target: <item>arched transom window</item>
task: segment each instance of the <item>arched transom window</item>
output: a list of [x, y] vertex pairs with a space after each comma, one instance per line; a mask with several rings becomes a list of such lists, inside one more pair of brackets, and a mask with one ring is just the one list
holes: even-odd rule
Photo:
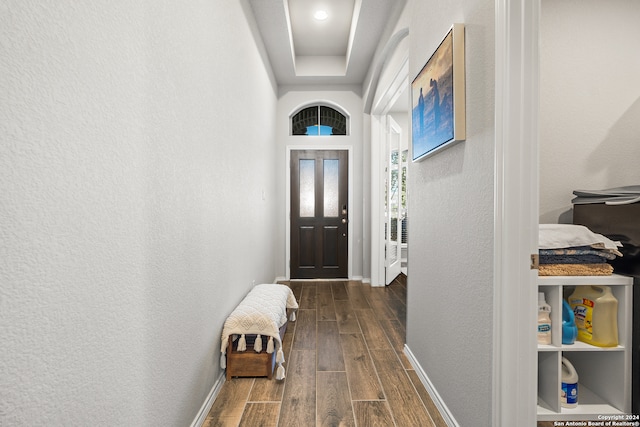
[[304, 108], [291, 117], [291, 125], [292, 135], [347, 135], [347, 117], [343, 114], [335, 109], [327, 106], [319, 105], [316, 105]]

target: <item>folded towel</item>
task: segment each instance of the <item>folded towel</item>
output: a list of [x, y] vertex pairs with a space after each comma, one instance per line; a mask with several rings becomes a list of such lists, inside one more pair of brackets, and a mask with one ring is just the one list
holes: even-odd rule
[[616, 250], [623, 245], [619, 242], [615, 242], [600, 234], [593, 232], [586, 227], [581, 225], [569, 224], [539, 224], [539, 249], [549, 249], [568, 248], [580, 246], [588, 246]]
[[605, 258], [595, 255], [539, 255], [539, 263], [542, 264], [595, 264], [604, 263], [607, 261]]
[[596, 249], [589, 246], [581, 246], [577, 247], [558, 249], [539, 249], [539, 256], [556, 255], [593, 255], [601, 257], [605, 259], [610, 260], [616, 259], [617, 255], [615, 254], [619, 251], [616, 251], [608, 249]]
[[538, 276], [607, 276], [613, 274], [613, 268], [610, 264], [604, 263], [598, 264], [539, 264]]

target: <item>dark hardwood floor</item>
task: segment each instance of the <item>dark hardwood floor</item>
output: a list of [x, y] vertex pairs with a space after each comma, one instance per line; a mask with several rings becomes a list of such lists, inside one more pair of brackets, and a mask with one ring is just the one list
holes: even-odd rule
[[205, 427], [220, 426], [289, 426], [421, 427], [446, 425], [403, 352], [406, 323], [406, 281], [402, 276], [388, 287], [380, 288], [354, 281], [326, 282], [288, 282], [300, 305], [296, 322], [290, 322], [284, 339], [286, 378], [283, 382], [264, 378], [236, 378], [225, 382], [204, 423]]

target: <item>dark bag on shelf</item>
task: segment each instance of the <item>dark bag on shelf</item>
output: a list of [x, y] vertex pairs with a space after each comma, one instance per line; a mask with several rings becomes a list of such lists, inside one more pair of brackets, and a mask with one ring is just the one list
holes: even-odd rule
[[615, 273], [640, 277], [640, 202], [629, 204], [606, 204], [602, 203], [580, 204], [573, 204], [573, 223], [583, 225], [595, 232], [604, 235], [613, 240], [620, 241], [624, 246], [619, 249], [623, 256], [610, 261]]

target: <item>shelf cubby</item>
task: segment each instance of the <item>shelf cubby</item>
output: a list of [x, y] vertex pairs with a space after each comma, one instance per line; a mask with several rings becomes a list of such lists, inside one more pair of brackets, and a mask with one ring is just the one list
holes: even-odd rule
[[[590, 420], [602, 415], [617, 415], [629, 413], [631, 409], [631, 345], [632, 279], [626, 276], [612, 275], [610, 276], [545, 276], [538, 279], [538, 292], [544, 292], [547, 303], [551, 306], [552, 334], [552, 343], [548, 345], [538, 345], [538, 404], [537, 413], [539, 421], [576, 420]], [[591, 285], [610, 286], [614, 295], [618, 301], [618, 347], [598, 347], [579, 341], [569, 345], [562, 345], [562, 300], [578, 285]], [[563, 355], [575, 366], [579, 376], [578, 387], [578, 406], [574, 408], [565, 408], [560, 405], [561, 365]]]

